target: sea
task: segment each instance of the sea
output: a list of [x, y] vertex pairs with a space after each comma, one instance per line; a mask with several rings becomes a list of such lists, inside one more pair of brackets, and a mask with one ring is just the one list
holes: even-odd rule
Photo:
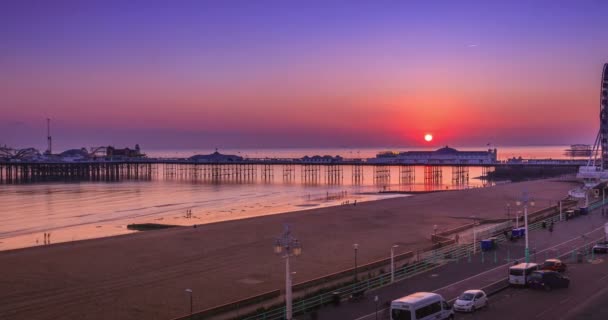
[[[423, 167], [416, 167], [414, 172], [409, 173], [406, 183], [398, 167], [390, 167], [382, 173], [375, 172], [373, 167], [364, 167], [356, 179], [351, 166], [344, 166], [339, 179], [328, 180], [323, 172], [313, 181], [303, 179], [301, 172], [294, 172], [288, 180], [279, 167], [264, 179], [260, 178], [261, 169], [257, 171], [257, 178], [244, 181], [215, 181], [175, 179], [159, 174], [149, 181], [132, 180], [116, 182], [53, 182], [22, 184], [0, 184], [0, 250], [9, 250], [55, 243], [120, 235], [136, 232], [127, 228], [128, 225], [150, 223], [187, 226], [332, 206], [349, 205], [359, 202], [406, 196], [413, 191], [430, 191], [485, 187], [493, 184], [480, 178], [483, 174], [482, 167], [471, 167], [466, 173], [467, 179], [455, 180], [451, 167], [442, 168], [440, 177], [433, 182], [425, 181]], [[224, 154], [233, 154], [251, 158], [297, 158], [316, 155], [339, 155], [345, 158], [370, 158], [382, 151], [434, 150], [417, 148], [330, 148], [323, 149], [305, 148], [278, 148], [274, 149], [223, 149], [218, 151]], [[500, 161], [515, 157], [534, 159], [565, 159], [564, 151], [569, 146], [528, 146], [524, 147], [497, 147]], [[182, 158], [198, 154], [210, 154], [214, 149], [194, 150], [144, 150], [149, 157]], [[456, 148], [460, 150], [486, 150], [486, 147]]]

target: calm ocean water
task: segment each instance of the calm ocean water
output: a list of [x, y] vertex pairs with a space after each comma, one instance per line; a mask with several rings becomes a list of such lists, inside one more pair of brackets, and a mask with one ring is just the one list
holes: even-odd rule
[[[401, 183], [399, 168], [391, 168], [390, 180], [375, 181], [373, 168], [365, 168], [362, 183], [353, 185], [351, 169], [346, 165], [339, 183], [328, 184], [322, 177], [315, 183], [302, 184], [300, 172], [296, 172], [291, 180], [285, 180], [280, 169], [276, 169], [272, 178], [268, 180], [257, 179], [244, 183], [224, 183], [168, 179], [160, 175], [151, 181], [95, 182], [69, 183], [48, 183], [13, 185], [0, 185], [0, 250], [42, 245], [44, 240], [43, 233], [50, 232], [53, 243], [130, 233], [126, 226], [132, 223], [158, 223], [182, 225], [199, 224], [342, 204], [346, 201], [368, 201], [389, 197], [402, 196], [397, 194], [377, 194], [381, 190], [402, 191], [484, 187], [484, 181], [474, 178], [482, 175], [481, 168], [470, 168], [468, 183], [453, 183], [451, 168], [443, 168], [441, 182], [430, 185], [424, 182], [423, 167], [416, 168], [414, 183]], [[347, 158], [372, 157], [379, 151], [391, 150], [387, 148], [359, 149], [339, 148], [335, 149], [295, 149], [219, 150], [223, 153], [254, 157], [301, 157], [305, 155], [340, 155]], [[517, 147], [499, 148], [499, 159], [505, 159], [516, 156], [527, 158], [564, 158], [563, 153], [567, 146], [545, 146], [541, 147]], [[187, 157], [198, 153], [206, 154], [215, 150], [145, 150], [150, 157]], [[477, 150], [486, 148], [458, 148], [462, 150]], [[189, 209], [192, 213], [191, 219], [185, 216]], [[405, 151], [409, 148], [399, 148], [394, 151]]]

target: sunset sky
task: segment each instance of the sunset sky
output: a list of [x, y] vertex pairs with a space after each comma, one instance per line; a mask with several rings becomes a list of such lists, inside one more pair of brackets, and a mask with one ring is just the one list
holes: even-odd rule
[[45, 148], [46, 117], [52, 118], [54, 142], [59, 149], [109, 144], [124, 146], [140, 143], [143, 148], [276, 147], [426, 146], [424, 134], [433, 133], [432, 145], [478, 146], [501, 145], [592, 143], [598, 130], [599, 84], [603, 64], [608, 62], [608, 1], [441, 1], [9, 1], [0, 1], [0, 145]]

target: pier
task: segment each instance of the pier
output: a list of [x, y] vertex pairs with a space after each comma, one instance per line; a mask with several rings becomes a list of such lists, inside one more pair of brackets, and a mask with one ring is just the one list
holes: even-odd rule
[[32, 162], [28, 163], [20, 162], [10, 162], [8, 163], [0, 163], [0, 183], [22, 183], [46, 181], [118, 181], [126, 179], [145, 180], [150, 180], [156, 172], [157, 167], [152, 163], [128, 162], [58, 162], [54, 163], [40, 162]]
[[300, 159], [243, 159], [238, 161], [204, 162], [182, 159], [142, 158], [144, 159], [72, 161], [24, 161], [0, 162], [0, 183], [28, 183], [50, 181], [101, 181], [150, 180], [157, 175], [167, 179], [200, 181], [245, 183], [258, 181], [273, 182], [276, 177], [287, 183], [298, 181], [303, 184], [316, 185], [320, 184], [335, 185], [343, 185], [346, 176], [352, 185], [360, 185], [364, 183], [366, 172], [373, 172], [367, 176], [373, 178], [373, 184], [380, 187], [390, 185], [395, 177], [397, 184], [408, 185], [416, 183], [416, 168], [422, 169], [424, 185], [438, 185], [445, 183], [444, 174], [451, 175], [451, 184], [466, 186], [469, 180], [469, 168], [480, 166], [484, 177], [497, 168], [522, 167], [536, 167], [543, 168], [566, 167], [576, 168], [585, 165], [586, 161], [574, 160], [524, 160], [513, 162], [506, 161], [484, 164], [473, 164], [445, 162], [421, 163], [372, 163], [358, 159], [343, 159], [339, 161], [317, 162], [304, 162]]

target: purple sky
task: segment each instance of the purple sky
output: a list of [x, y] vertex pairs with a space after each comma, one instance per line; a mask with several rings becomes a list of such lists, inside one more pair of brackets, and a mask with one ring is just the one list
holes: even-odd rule
[[435, 137], [433, 144], [468, 145], [499, 145], [592, 143], [598, 128], [599, 82], [603, 63], [608, 62], [608, 1], [599, 1], [455, 1], [129, 1], [1, 1], [0, 14], [0, 143], [18, 147], [32, 146], [45, 149], [45, 118], [52, 117], [54, 142], [58, 149], [111, 144], [123, 146], [139, 143], [145, 148], [323, 147], [408, 146], [424, 145], [423, 135], [430, 131]]

